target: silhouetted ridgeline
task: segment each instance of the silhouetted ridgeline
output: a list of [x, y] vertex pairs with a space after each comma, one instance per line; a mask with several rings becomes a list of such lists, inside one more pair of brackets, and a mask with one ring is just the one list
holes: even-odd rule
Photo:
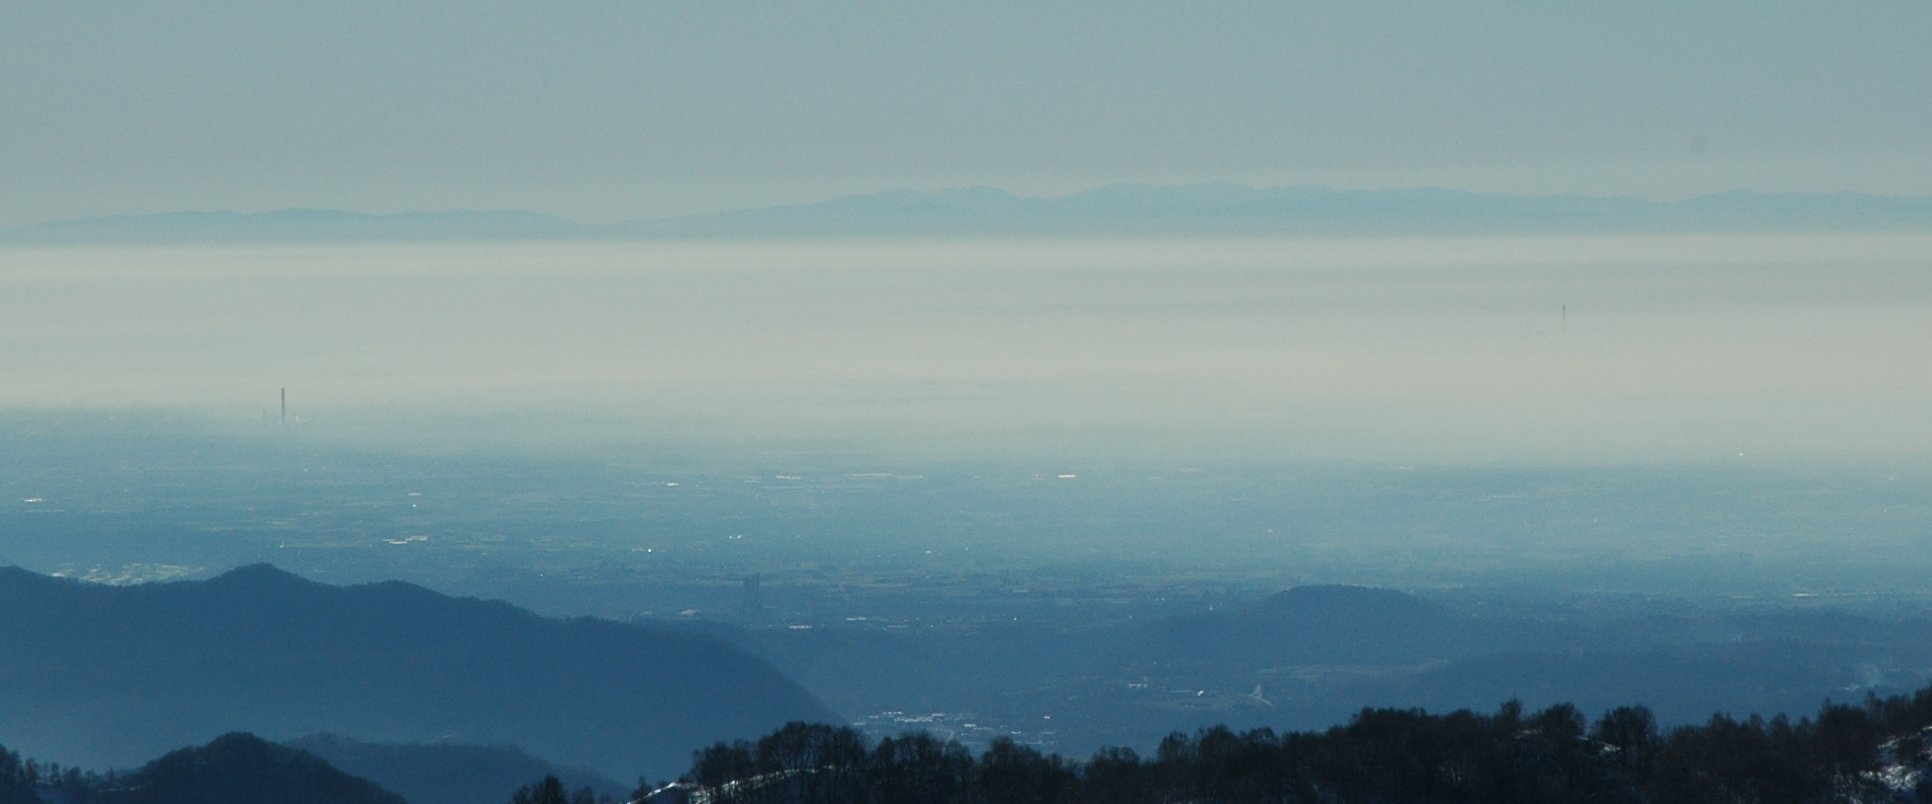
[[790, 720], [834, 718], [812, 696], [762, 662], [714, 640], [604, 621], [547, 619], [503, 603], [451, 598], [398, 581], [343, 588], [314, 583], [264, 565], [239, 569], [211, 580], [113, 587], [40, 576], [20, 568], [0, 572], [0, 735], [29, 753], [97, 766], [126, 766], [173, 748], [237, 729], [274, 736], [328, 731], [396, 742], [460, 741], [519, 745], [538, 754], [618, 772], [669, 775], [684, 765], [690, 745], [760, 733]]
[[1001, 740], [976, 757], [958, 745], [916, 733], [872, 743], [851, 728], [793, 723], [754, 742], [719, 743], [697, 753], [686, 781], [646, 798], [656, 802], [959, 802], [1407, 802], [1504, 804], [1510, 802], [1909, 802], [1930, 800], [1932, 782], [1923, 774], [1930, 760], [1922, 736], [1932, 724], [1932, 687], [1910, 696], [1870, 698], [1861, 706], [1826, 704], [1814, 719], [1712, 717], [1707, 723], [1662, 731], [1642, 706], [1612, 708], [1593, 723], [1568, 703], [1528, 712], [1512, 701], [1492, 714], [1363, 709], [1348, 724], [1320, 732], [1233, 731], [1220, 727], [1166, 737], [1152, 758], [1124, 749], [1106, 749], [1081, 763]]

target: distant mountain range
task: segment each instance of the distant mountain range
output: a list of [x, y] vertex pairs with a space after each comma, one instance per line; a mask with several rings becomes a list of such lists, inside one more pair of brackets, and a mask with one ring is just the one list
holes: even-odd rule
[[409, 242], [861, 237], [1338, 236], [1774, 232], [1932, 232], [1932, 198], [1843, 193], [1771, 193], [1736, 191], [1671, 202], [1575, 195], [1521, 195], [1441, 189], [1339, 190], [1318, 186], [1257, 188], [1228, 182], [1173, 186], [1123, 184], [1057, 197], [1020, 197], [1000, 189], [980, 187], [931, 192], [899, 190], [808, 203], [596, 226], [531, 211], [458, 211], [375, 214], [334, 210], [292, 209], [256, 213], [188, 212], [64, 220], [0, 230], [0, 243], [41, 245], [254, 242]]
[[452, 598], [400, 581], [340, 588], [316, 583], [261, 564], [207, 580], [112, 587], [43, 576], [13, 567], [0, 572], [0, 738], [24, 753], [100, 767], [124, 766], [165, 750], [235, 730], [282, 737], [328, 731], [376, 741], [515, 744], [546, 757], [629, 778], [641, 773], [671, 776], [687, 767], [692, 746], [760, 733], [790, 720], [837, 720], [835, 715], [801, 688], [759, 660], [715, 640], [600, 620], [550, 620], [500, 602]]
[[1117, 185], [1055, 198], [1021, 198], [993, 188], [973, 188], [935, 192], [896, 191], [827, 201], [636, 224], [635, 231], [660, 237], [807, 236], [1139, 236], [1410, 235], [1832, 230], [1869, 231], [1932, 230], [1932, 199], [1846, 194], [1777, 194], [1734, 192], [1677, 202], [1652, 202], [1628, 197], [1530, 196], [1437, 189], [1350, 191], [1317, 186], [1258, 188], [1228, 183], [1176, 186]]
[[568, 239], [591, 235], [591, 229], [573, 221], [536, 212], [516, 210], [480, 211], [467, 210], [378, 214], [326, 209], [284, 209], [266, 212], [192, 211], [70, 219], [0, 230], [0, 243], [47, 245], [80, 244], [174, 244], [232, 242], [289, 242], [482, 241]]
[[1664, 610], [1651, 604], [1580, 609], [1548, 599], [1525, 605], [1506, 596], [1425, 598], [1390, 589], [1313, 584], [1252, 600], [1226, 599], [1207, 610], [1123, 619], [1109, 626], [1071, 629], [1036, 623], [992, 624], [966, 632], [919, 634], [860, 628], [758, 629], [731, 636], [847, 712], [971, 712], [974, 722], [1012, 726], [1040, 721], [1047, 712], [1058, 747], [1076, 754], [1122, 743], [1144, 751], [1168, 732], [1221, 723], [1236, 727], [1324, 729], [1365, 706], [1484, 709], [1515, 697], [1535, 706], [1567, 700], [1592, 713], [1641, 700], [1667, 725], [1703, 722], [1713, 711], [1805, 713], [1826, 697], [1855, 698], [1867, 690], [1885, 694], [1925, 683], [1932, 663], [1932, 619], [1914, 615], [1871, 617], [1816, 610]]

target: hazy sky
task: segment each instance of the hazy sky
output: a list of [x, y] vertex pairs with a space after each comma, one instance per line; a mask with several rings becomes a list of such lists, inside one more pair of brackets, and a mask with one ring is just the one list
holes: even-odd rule
[[1931, 5], [1917, 2], [1315, 3], [682, 3], [182, 2], [162, 3], [5, 3], [0, 19], [0, 226], [70, 216], [184, 209], [525, 207], [600, 221], [807, 200], [875, 189], [990, 184], [1036, 195], [1119, 181], [1418, 186], [1675, 197], [1738, 188], [1932, 194]]

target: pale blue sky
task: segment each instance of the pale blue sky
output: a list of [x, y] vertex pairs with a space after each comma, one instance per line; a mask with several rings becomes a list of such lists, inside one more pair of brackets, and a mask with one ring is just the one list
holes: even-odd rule
[[0, 13], [0, 226], [70, 216], [194, 209], [312, 206], [370, 210], [521, 207], [601, 221], [800, 201], [869, 190], [985, 184], [1048, 195], [1119, 181], [1448, 187], [1674, 198], [1738, 188], [1932, 194], [1931, 5], [1923, 3], [1140, 3], [443, 3], [401, 2], [6, 3]]

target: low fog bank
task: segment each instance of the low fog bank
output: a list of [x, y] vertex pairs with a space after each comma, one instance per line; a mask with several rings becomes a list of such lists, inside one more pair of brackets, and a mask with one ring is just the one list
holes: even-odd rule
[[1910, 458], [1931, 453], [1932, 377], [1918, 367], [1915, 345], [1932, 342], [1932, 237], [1790, 236], [1089, 242], [1032, 241], [10, 250], [0, 274], [0, 406], [18, 409], [170, 409], [236, 430], [282, 428], [279, 388], [290, 389], [290, 426], [316, 437], [395, 447], [621, 451], [649, 446], [899, 458], [1109, 456], [1128, 461], [1335, 459], [1446, 464], [1500, 462], [1611, 463]]

